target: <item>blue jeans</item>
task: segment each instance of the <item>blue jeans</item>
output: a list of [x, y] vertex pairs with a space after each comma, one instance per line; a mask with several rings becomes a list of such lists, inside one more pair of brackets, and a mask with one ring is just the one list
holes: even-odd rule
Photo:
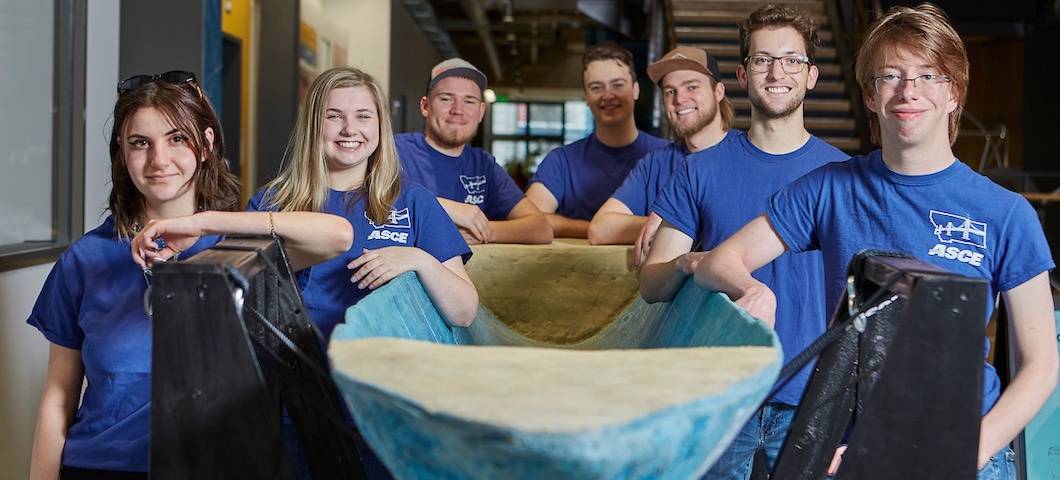
[[760, 447], [764, 448], [769, 472], [773, 469], [797, 411], [797, 406], [768, 402], [756, 412], [744, 426], [734, 439], [732, 443], [702, 479], [746, 480], [750, 477], [755, 451]]
[[1015, 454], [1011, 448], [1006, 447], [994, 455], [982, 469], [978, 471], [977, 480], [1016, 480]]

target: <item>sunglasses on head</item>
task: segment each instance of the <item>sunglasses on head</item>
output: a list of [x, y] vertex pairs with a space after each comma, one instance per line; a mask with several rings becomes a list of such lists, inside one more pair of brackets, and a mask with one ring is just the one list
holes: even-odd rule
[[181, 85], [189, 83], [197, 84], [197, 80], [195, 74], [191, 72], [178, 70], [174, 70], [154, 75], [147, 75], [143, 74], [131, 76], [121, 81], [117, 85], [117, 91], [119, 95], [123, 94], [147, 84], [158, 81], [177, 85]]

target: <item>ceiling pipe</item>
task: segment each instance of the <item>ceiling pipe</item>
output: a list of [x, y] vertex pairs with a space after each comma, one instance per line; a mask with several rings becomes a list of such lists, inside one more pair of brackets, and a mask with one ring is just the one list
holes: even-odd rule
[[433, 9], [427, 0], [401, 0], [403, 4], [416, 23], [435, 47], [443, 58], [450, 58], [459, 56], [448, 34], [445, 30], [439, 27], [438, 22]]
[[496, 46], [492, 36], [492, 32], [482, 4], [480, 0], [461, 0], [462, 6], [465, 12], [471, 19], [486, 52], [488, 61], [494, 77], [494, 81], [503, 81], [503, 75], [500, 61], [496, 50]]

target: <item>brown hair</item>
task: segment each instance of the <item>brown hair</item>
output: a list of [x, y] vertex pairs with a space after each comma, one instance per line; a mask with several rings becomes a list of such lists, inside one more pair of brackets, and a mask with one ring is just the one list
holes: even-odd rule
[[614, 61], [626, 67], [630, 73], [631, 81], [636, 82], [637, 76], [634, 65], [633, 56], [630, 51], [614, 42], [604, 42], [590, 47], [584, 52], [582, 60], [583, 68], [583, 73], [587, 70], [589, 63], [596, 61], [605, 61], [609, 60]]
[[329, 189], [327, 159], [323, 151], [323, 126], [328, 94], [335, 89], [363, 86], [372, 94], [379, 119], [379, 145], [369, 157], [367, 171], [363, 186], [367, 199], [366, 213], [373, 222], [380, 225], [387, 223], [390, 210], [400, 191], [401, 185], [401, 171], [389, 115], [389, 103], [377, 81], [367, 73], [353, 67], [336, 67], [322, 73], [311, 83], [299, 113], [284, 159], [285, 166], [280, 175], [267, 185], [267, 191], [271, 192], [269, 205], [282, 211], [321, 211], [326, 201]]
[[[865, 98], [874, 98], [873, 80], [875, 68], [889, 55], [900, 49], [922, 56], [932, 65], [950, 78], [954, 94], [957, 98], [957, 107], [949, 116], [949, 137], [951, 146], [956, 140], [960, 118], [965, 104], [969, 80], [969, 62], [965, 45], [950, 23], [945, 13], [938, 7], [928, 2], [915, 7], [895, 6], [874, 22], [859, 49], [855, 65], [855, 75]], [[869, 124], [872, 141], [879, 146], [881, 139], [879, 120], [877, 115], [869, 115]]]
[[758, 30], [765, 28], [775, 28], [792, 27], [802, 36], [806, 49], [806, 54], [811, 64], [815, 63], [816, 50], [820, 44], [816, 22], [813, 16], [803, 10], [785, 5], [769, 4], [761, 7], [752, 12], [749, 16], [740, 26], [740, 56], [741, 62], [750, 55], [749, 48], [749, 42], [751, 34]]
[[[137, 189], [130, 176], [126, 165], [123, 139], [134, 114], [143, 108], [154, 108], [175, 128], [188, 137], [189, 146], [199, 159], [191, 182], [194, 182], [196, 207], [205, 210], [237, 210], [239, 201], [239, 182], [237, 177], [229, 171], [225, 158], [224, 137], [220, 123], [212, 106], [194, 83], [174, 84], [156, 81], [119, 95], [113, 111], [113, 127], [110, 139], [111, 177], [112, 186], [108, 206], [114, 218], [115, 226], [120, 237], [127, 238], [135, 234], [136, 226], [144, 222], [145, 205], [143, 195]], [[209, 144], [204, 132], [208, 127], [214, 131], [213, 145]]]

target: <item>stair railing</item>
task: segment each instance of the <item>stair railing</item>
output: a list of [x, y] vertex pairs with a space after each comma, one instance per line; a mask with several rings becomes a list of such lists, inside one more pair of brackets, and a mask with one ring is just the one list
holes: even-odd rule
[[854, 63], [857, 51], [871, 22], [883, 13], [879, 0], [825, 0], [825, 6], [833, 34], [833, 41], [836, 47], [837, 58], [856, 125], [855, 129], [863, 149], [871, 148], [867, 113], [861, 97], [861, 88], [857, 81], [854, 70]]
[[982, 138], [984, 143], [979, 160], [977, 171], [984, 172], [991, 168], [1005, 169], [1009, 168], [1009, 151], [1007, 127], [1003, 124], [990, 128], [975, 115], [971, 111], [965, 110], [962, 115], [962, 119], [971, 124], [972, 128], [959, 128], [958, 137], [965, 137]]

